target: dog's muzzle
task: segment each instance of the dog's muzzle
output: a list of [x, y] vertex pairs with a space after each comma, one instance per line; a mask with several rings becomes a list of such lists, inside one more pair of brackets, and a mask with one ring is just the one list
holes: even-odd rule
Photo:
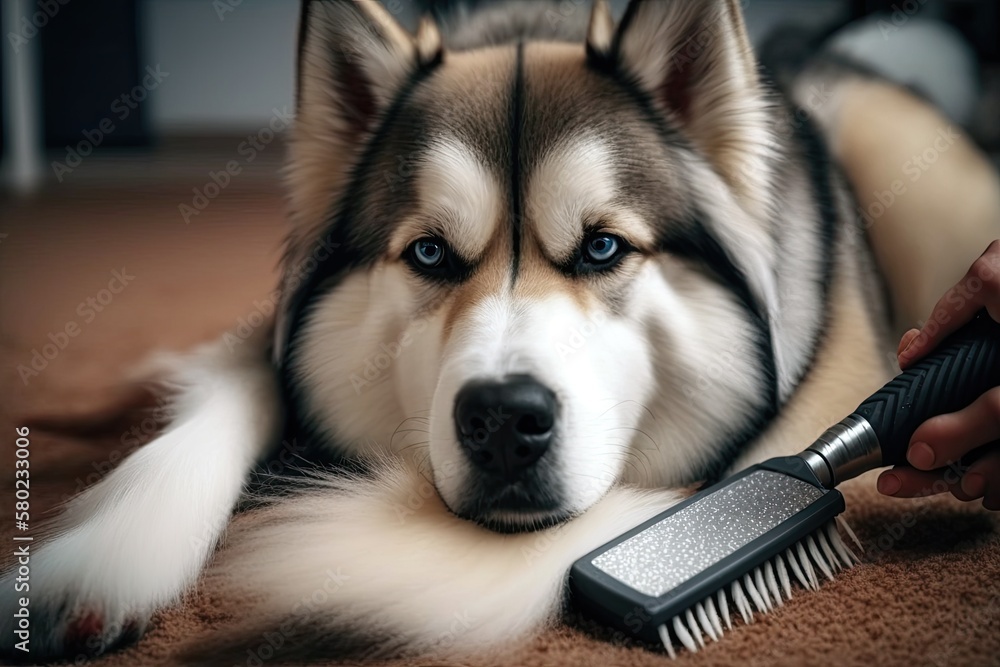
[[473, 466], [486, 475], [511, 483], [516, 482], [543, 457], [552, 443], [558, 407], [555, 395], [549, 388], [528, 375], [514, 375], [499, 381], [472, 381], [465, 385], [456, 396], [454, 414], [457, 437], [463, 451]]

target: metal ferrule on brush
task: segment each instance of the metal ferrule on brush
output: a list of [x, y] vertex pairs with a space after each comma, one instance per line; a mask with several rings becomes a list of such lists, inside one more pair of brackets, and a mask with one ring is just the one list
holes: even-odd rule
[[825, 488], [833, 488], [841, 483], [882, 465], [882, 453], [878, 437], [868, 421], [856, 414], [852, 414], [824, 432], [819, 438], [798, 456], [804, 460], [816, 477]]

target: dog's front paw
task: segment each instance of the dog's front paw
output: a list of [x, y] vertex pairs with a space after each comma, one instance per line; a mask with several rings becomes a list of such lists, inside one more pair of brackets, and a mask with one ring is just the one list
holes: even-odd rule
[[149, 549], [150, 541], [143, 536], [130, 540], [114, 540], [103, 530], [107, 522], [85, 521], [63, 532], [46, 543], [27, 547], [12, 569], [0, 575], [0, 652], [17, 660], [34, 662], [56, 658], [88, 657], [101, 654], [138, 638], [145, 629], [154, 611], [171, 601], [174, 592], [179, 591], [178, 578], [168, 583], [170, 570], [156, 567], [155, 553]]
[[[31, 572], [28, 591], [2, 596], [3, 601], [0, 605], [0, 648], [4, 654], [19, 661], [35, 662], [57, 658], [75, 659], [92, 657], [133, 642], [139, 638], [146, 629], [153, 610], [125, 604], [91, 587], [88, 591], [52, 590], [40, 583], [45, 575], [44, 571]], [[0, 590], [15, 591], [16, 576], [7, 575], [0, 583]]]

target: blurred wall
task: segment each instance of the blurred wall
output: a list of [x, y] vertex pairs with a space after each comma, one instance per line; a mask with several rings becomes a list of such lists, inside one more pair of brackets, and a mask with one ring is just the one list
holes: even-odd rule
[[266, 125], [276, 107], [292, 109], [294, 90], [294, 71], [299, 3], [288, 0], [141, 0], [139, 29], [144, 52], [141, 56], [150, 65], [158, 65], [171, 76], [150, 95], [149, 120], [154, 133], [162, 136], [250, 131]]
[[[159, 65], [172, 75], [150, 95], [149, 122], [154, 135], [161, 136], [241, 132], [266, 125], [274, 107], [293, 106], [295, 51], [299, 2], [292, 0], [140, 0], [140, 28], [146, 64]], [[757, 41], [778, 23], [788, 21], [819, 26], [846, 16], [846, 3], [842, 0], [754, 0], [744, 3], [750, 36]], [[419, 3], [409, 0], [393, 0], [392, 6], [403, 24], [413, 25]], [[619, 14], [628, 0], [611, 0]]]

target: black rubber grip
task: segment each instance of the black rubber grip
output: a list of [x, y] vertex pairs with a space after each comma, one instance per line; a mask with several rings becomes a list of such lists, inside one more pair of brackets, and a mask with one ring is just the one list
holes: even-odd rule
[[1000, 386], [1000, 323], [995, 322], [984, 310], [972, 321], [946, 339], [929, 355], [899, 375], [862, 403], [853, 414], [863, 417], [872, 427], [879, 440], [883, 466], [906, 464], [906, 454], [912, 434], [926, 420], [936, 415], [953, 412], [966, 407], [991, 388]]

